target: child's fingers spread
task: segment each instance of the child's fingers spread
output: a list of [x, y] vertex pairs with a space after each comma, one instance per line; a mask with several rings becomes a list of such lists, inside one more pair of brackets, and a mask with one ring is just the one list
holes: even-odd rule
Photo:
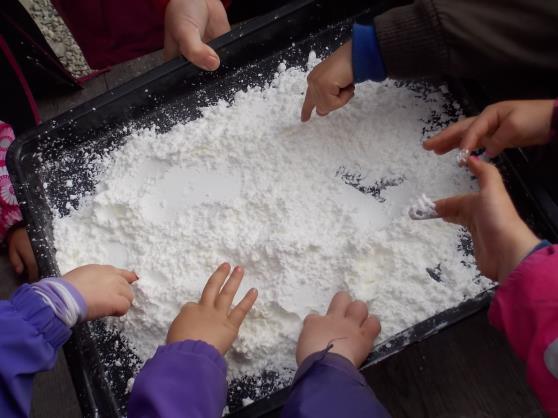
[[227, 263], [222, 263], [217, 269], [210, 277], [207, 282], [206, 286], [204, 288], [200, 299], [200, 303], [203, 304], [214, 306], [217, 297], [230, 271], [230, 265]]
[[314, 102], [309, 88], [308, 87], [305, 97], [301, 113], [301, 120], [304, 122], [308, 121], [314, 108]]
[[350, 295], [346, 292], [340, 291], [333, 297], [328, 309], [327, 314], [337, 316], [344, 317], [348, 307], [351, 303], [351, 299]]
[[351, 302], [347, 309], [345, 316], [355, 322], [359, 327], [367, 319], [368, 315], [368, 310], [367, 305], [363, 302], [359, 300], [354, 300], [356, 301]]
[[221, 311], [228, 312], [231, 305], [244, 275], [244, 271], [242, 267], [238, 266], [233, 269], [233, 270], [231, 275], [221, 290], [219, 295], [216, 300], [216, 308]]
[[254, 288], [248, 291], [247, 293], [237, 306], [230, 312], [229, 316], [229, 320], [238, 328], [240, 327], [246, 316], [251, 309], [255, 302], [257, 298], [258, 294], [257, 290]]
[[363, 335], [367, 338], [375, 339], [381, 331], [381, 325], [379, 319], [375, 315], [371, 315], [361, 324], [361, 331]]

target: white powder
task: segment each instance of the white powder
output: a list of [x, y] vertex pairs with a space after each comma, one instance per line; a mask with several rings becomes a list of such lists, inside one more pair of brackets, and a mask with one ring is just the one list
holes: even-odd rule
[[470, 155], [470, 151], [467, 149], [460, 149], [457, 154], [456, 159], [458, 166], [462, 167], [467, 165], [467, 161]]
[[[276, 371], [284, 376], [295, 367], [294, 350], [304, 317], [312, 309], [323, 313], [335, 292], [344, 288], [365, 301], [382, 321], [382, 340], [480, 292], [488, 283], [485, 279], [473, 280], [478, 273], [471, 259], [458, 251], [460, 229], [443, 221], [413, 222], [407, 215], [410, 202], [420, 193], [439, 198], [476, 189], [467, 172], [455, 166], [455, 155], [439, 157], [422, 149], [425, 122], [436, 112], [444, 125], [450, 118], [442, 111], [446, 100], [441, 92], [417, 93], [389, 82], [360, 84], [350, 104], [324, 118], [315, 117], [308, 123], [299, 122], [308, 72], [282, 65], [270, 86], [238, 92], [232, 103], [221, 102], [203, 110], [203, 117], [159, 135], [154, 129], [132, 132], [127, 143], [104, 160], [95, 195], [80, 202], [80, 209], [54, 222], [58, 264], [63, 272], [85, 263], [111, 263], [138, 272], [135, 304], [125, 318], [110, 321], [126, 338], [144, 362], [164, 340], [169, 325], [184, 302], [197, 300], [209, 275], [223, 261], [244, 265], [247, 273], [237, 300], [251, 287], [259, 288], [259, 297], [228, 357], [230, 375], [256, 374], [264, 369]], [[436, 281], [428, 275], [426, 268], [437, 268], [442, 280]], [[345, 183], [356, 185], [363, 193]]]
[[409, 208], [409, 217], [414, 220], [424, 220], [438, 218], [439, 216], [436, 210], [435, 203], [424, 194], [422, 194], [420, 198]]

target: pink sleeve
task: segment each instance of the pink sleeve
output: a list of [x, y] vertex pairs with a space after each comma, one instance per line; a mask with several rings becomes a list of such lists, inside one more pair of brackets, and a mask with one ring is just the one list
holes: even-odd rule
[[14, 225], [23, 219], [21, 214], [10, 178], [7, 169], [5, 160], [8, 148], [15, 139], [14, 133], [11, 127], [7, 124], [0, 121], [0, 243], [4, 240], [9, 229]]
[[527, 379], [542, 405], [550, 417], [558, 417], [558, 251], [558, 246], [548, 246], [537, 251], [525, 258], [497, 290], [489, 311], [490, 322], [497, 328], [505, 333], [515, 353], [527, 364]]

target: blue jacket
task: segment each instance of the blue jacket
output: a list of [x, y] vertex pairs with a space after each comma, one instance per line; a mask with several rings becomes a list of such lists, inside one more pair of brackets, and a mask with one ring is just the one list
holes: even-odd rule
[[[226, 402], [227, 386], [225, 361], [215, 348], [201, 341], [185, 341], [159, 347], [153, 358], [147, 361], [135, 381], [129, 404], [128, 418], [157, 417], [220, 418]], [[27, 417], [30, 412], [32, 381], [35, 374], [52, 368], [55, 363], [57, 351], [70, 336], [71, 330], [54, 315], [53, 311], [30, 286], [24, 285], [18, 289], [9, 301], [0, 301], [0, 414], [2, 418]], [[383, 418], [389, 416], [355, 367], [343, 357], [323, 351], [310, 356], [301, 366], [295, 378], [291, 394], [283, 410], [282, 416], [291, 418], [314, 417], [324, 418], [346, 416], [354, 418]]]

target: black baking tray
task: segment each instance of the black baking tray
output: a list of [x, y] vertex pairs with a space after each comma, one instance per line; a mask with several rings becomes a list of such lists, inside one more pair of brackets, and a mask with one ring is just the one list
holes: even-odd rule
[[[219, 51], [222, 62], [220, 70], [214, 73], [201, 72], [183, 59], [176, 59], [61, 115], [18, 138], [9, 150], [7, 161], [14, 186], [29, 232], [42, 276], [59, 275], [55, 259], [51, 220], [52, 209], [67, 215], [70, 195], [94, 189], [94, 181], [83, 167], [87, 164], [91, 148], [100, 153], [121, 143], [126, 132], [123, 128], [132, 124], [138, 127], [156, 125], [164, 131], [178, 121], [198, 118], [200, 106], [215, 103], [219, 98], [230, 99], [236, 90], [270, 80], [280, 59], [291, 65], [304, 65], [311, 48], [323, 53], [335, 48], [348, 36], [351, 23], [356, 19], [364, 21], [389, 8], [406, 2], [380, 1], [372, 3], [362, 0], [297, 0], [274, 12], [241, 25], [211, 44]], [[105, 332], [101, 322], [77, 326], [64, 348], [84, 417], [125, 417], [126, 381], [132, 374], [130, 363], [116, 369], [112, 364], [126, 348], [118, 336]], [[490, 301], [491, 291], [487, 291], [457, 306], [416, 325], [378, 346], [365, 363], [367, 367], [482, 309]], [[246, 407], [233, 410], [231, 417], [258, 417], [281, 408], [289, 389], [282, 389]], [[453, 82], [453, 86], [461, 102], [471, 111], [487, 98], [469, 94], [471, 89], [463, 83]], [[542, 205], [540, 197], [526, 193], [523, 200], [536, 202], [542, 215], [537, 215], [547, 229], [552, 229], [558, 219]], [[503, 163], [509, 165], [523, 179], [521, 172], [508, 159]], [[73, 187], [66, 187], [67, 180], [72, 180]]]

